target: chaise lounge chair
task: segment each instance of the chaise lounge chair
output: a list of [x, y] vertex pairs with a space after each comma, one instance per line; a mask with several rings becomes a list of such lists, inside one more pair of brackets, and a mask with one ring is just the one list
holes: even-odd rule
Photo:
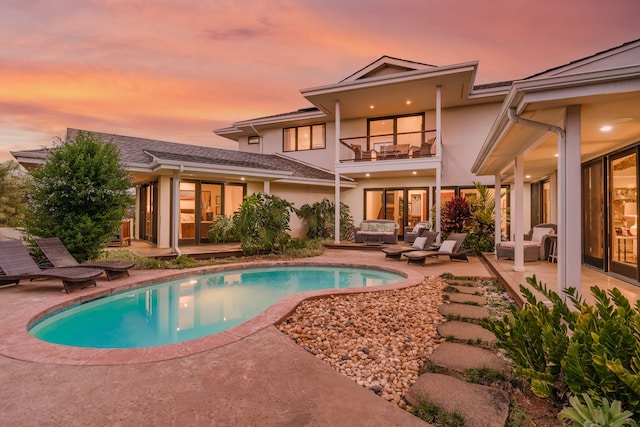
[[411, 264], [424, 264], [426, 258], [436, 258], [440, 256], [448, 256], [452, 260], [461, 260], [468, 261], [467, 255], [471, 250], [461, 248], [464, 241], [469, 233], [451, 233], [444, 242], [443, 242], [438, 250], [426, 251], [412, 251], [403, 253], [402, 255], [407, 258], [407, 262]]
[[4, 274], [0, 276], [0, 283], [5, 284], [13, 283], [18, 284], [21, 280], [28, 279], [32, 280], [37, 279], [60, 279], [63, 283], [65, 291], [69, 293], [71, 289], [96, 286], [96, 277], [102, 274], [102, 270], [84, 267], [62, 268], [56, 268], [41, 270], [29, 254], [21, 241], [17, 240], [8, 240], [6, 241], [0, 241], [0, 268]]
[[110, 281], [117, 278], [129, 276], [128, 270], [134, 267], [136, 263], [116, 261], [98, 261], [94, 262], [78, 263], [59, 238], [49, 238], [35, 239], [35, 242], [52, 265], [57, 268], [74, 267], [86, 267], [97, 268], [103, 270]]
[[414, 240], [412, 246], [404, 245], [396, 245], [384, 248], [381, 250], [386, 254], [384, 258], [395, 259], [400, 259], [403, 253], [421, 250], [419, 251], [429, 250], [435, 242], [438, 232], [424, 230], [421, 235]]

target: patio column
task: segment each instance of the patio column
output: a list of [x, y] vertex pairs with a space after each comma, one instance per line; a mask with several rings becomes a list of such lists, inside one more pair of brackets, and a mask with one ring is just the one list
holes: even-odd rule
[[334, 177], [335, 181], [334, 186], [335, 191], [334, 202], [335, 206], [334, 215], [335, 219], [334, 238], [334, 244], [340, 244], [340, 205], [341, 201], [340, 196], [340, 176], [337, 172], [337, 167], [340, 160], [340, 149], [341, 121], [340, 102], [336, 100], [335, 107], [335, 142]]
[[435, 230], [437, 233], [436, 240], [437, 244], [441, 242], [441, 186], [441, 163], [437, 163], [435, 170], [435, 202], [434, 200], [435, 208]]
[[271, 181], [265, 180], [263, 184], [263, 191], [266, 195], [270, 195], [270, 182]]
[[495, 230], [494, 234], [495, 238], [495, 243], [496, 247], [501, 241], [501, 184], [501, 174], [499, 173], [495, 175], [494, 182], [494, 198], [495, 206], [494, 210]]
[[582, 247], [581, 240], [582, 235], [581, 186], [581, 158], [580, 154], [581, 146], [581, 107], [577, 105], [567, 107], [566, 125], [564, 138], [558, 138], [558, 265], [558, 290], [563, 297], [563, 290], [569, 287], [581, 288]]
[[442, 156], [441, 133], [442, 124], [441, 121], [442, 117], [441, 110], [441, 87], [439, 84], [436, 88], [436, 109], [435, 113], [436, 137], [436, 156], [440, 159], [436, 165], [436, 172], [435, 207], [435, 215], [436, 219], [435, 230], [437, 233], [436, 242], [441, 243], [441, 189], [442, 183], [441, 162]]
[[179, 235], [178, 231], [180, 226], [180, 180], [181, 170], [177, 170], [173, 172], [172, 198], [171, 205], [172, 209], [171, 240], [171, 245], [172, 253], [179, 255], [181, 254], [178, 244]]
[[514, 206], [512, 219], [514, 224], [514, 240], [515, 244], [514, 253], [514, 260], [513, 271], [521, 272], [525, 271], [524, 264], [524, 251], [523, 247], [524, 237], [523, 225], [524, 203], [524, 199], [523, 195], [524, 189], [524, 171], [523, 156], [520, 155], [515, 158], [514, 167]]
[[436, 88], [436, 109], [435, 113], [436, 127], [436, 142], [435, 140], [436, 148], [436, 155], [442, 159], [442, 148], [441, 133], [442, 125], [441, 118], [442, 120], [441, 107], [442, 109], [441, 102], [441, 86], [437, 85]]

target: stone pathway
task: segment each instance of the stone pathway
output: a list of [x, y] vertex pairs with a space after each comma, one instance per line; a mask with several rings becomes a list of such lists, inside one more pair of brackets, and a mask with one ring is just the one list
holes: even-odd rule
[[458, 411], [465, 419], [468, 427], [504, 426], [508, 417], [510, 400], [509, 394], [498, 388], [470, 383], [462, 379], [466, 369], [489, 368], [503, 373], [508, 376], [511, 371], [510, 365], [490, 350], [495, 340], [495, 335], [477, 324], [477, 320], [487, 318], [490, 314], [482, 305], [486, 304], [482, 288], [478, 287], [474, 281], [448, 280], [449, 286], [444, 295], [444, 299], [450, 303], [440, 306], [438, 311], [450, 320], [439, 325], [438, 333], [448, 340], [436, 348], [429, 358], [429, 363], [444, 373], [423, 373], [410, 389], [405, 397], [408, 402], [414, 406], [423, 398], [447, 411]]

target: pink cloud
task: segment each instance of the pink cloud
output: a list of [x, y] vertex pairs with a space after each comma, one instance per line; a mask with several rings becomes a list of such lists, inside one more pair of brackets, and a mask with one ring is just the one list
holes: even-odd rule
[[475, 0], [459, 0], [453, 3], [433, 0], [361, 1], [326, 0], [322, 2], [287, 0], [261, 0], [204, 2], [169, 0], [151, 2], [66, 0], [61, 2], [5, 0], [0, 18], [0, 39], [8, 41], [0, 51], [0, 108], [3, 112], [0, 133], [0, 158], [14, 139], [22, 145], [35, 147], [49, 142], [69, 127], [204, 144], [227, 143], [210, 132], [235, 121], [294, 110], [309, 105], [300, 95], [298, 89], [335, 83], [384, 54], [439, 65], [480, 60], [477, 84], [521, 78], [640, 37], [636, 22], [640, 12], [638, 0], [622, 0], [606, 3], [599, 0], [534, 1], [500, 0], [488, 3]]

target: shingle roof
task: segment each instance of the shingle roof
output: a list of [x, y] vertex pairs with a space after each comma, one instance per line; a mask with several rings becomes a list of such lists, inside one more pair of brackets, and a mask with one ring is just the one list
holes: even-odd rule
[[[155, 159], [170, 160], [188, 163], [199, 163], [210, 166], [218, 165], [225, 166], [230, 166], [278, 172], [290, 172], [292, 177], [323, 180], [334, 180], [334, 173], [277, 155], [259, 154], [211, 147], [192, 145], [106, 133], [86, 131], [98, 136], [106, 142], [110, 142], [119, 147], [122, 162], [126, 164], [136, 163], [151, 164]], [[67, 135], [72, 136], [80, 130], [68, 128]]]

